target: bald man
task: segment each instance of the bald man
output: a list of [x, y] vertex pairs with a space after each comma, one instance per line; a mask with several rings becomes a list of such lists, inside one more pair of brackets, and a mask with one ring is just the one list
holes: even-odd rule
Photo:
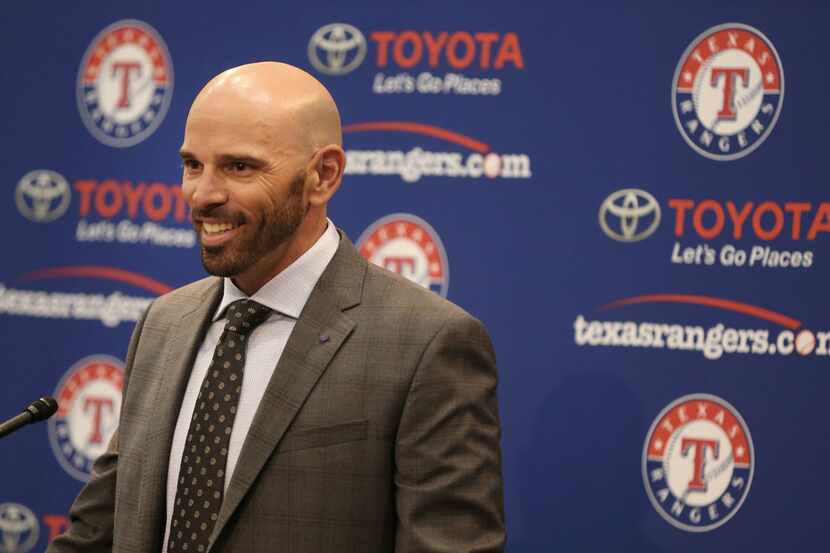
[[156, 299], [136, 326], [128, 351], [120, 425], [107, 450], [94, 464], [91, 478], [71, 508], [71, 527], [51, 544], [47, 552], [241, 552], [339, 553], [502, 552], [505, 539], [494, 353], [482, 323], [439, 296], [367, 262], [327, 217], [326, 205], [340, 186], [345, 163], [338, 111], [328, 91], [308, 73], [281, 63], [258, 63], [231, 69], [211, 80], [198, 95], [188, 115], [183, 145], [183, 189], [200, 242], [202, 263], [210, 276]]

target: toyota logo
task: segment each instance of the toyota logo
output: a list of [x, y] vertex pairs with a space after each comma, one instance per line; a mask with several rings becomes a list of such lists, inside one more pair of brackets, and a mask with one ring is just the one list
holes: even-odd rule
[[1, 503], [0, 508], [0, 553], [25, 553], [29, 551], [36, 545], [39, 535], [39, 523], [34, 513], [25, 506], [15, 503]]
[[71, 198], [71, 191], [67, 181], [61, 174], [48, 170], [36, 170], [28, 173], [22, 177], [17, 186], [15, 194], [15, 199], [18, 209], [22, 215], [33, 222], [46, 223], [57, 219], [64, 214], [69, 206]]
[[311, 64], [319, 71], [326, 74], [338, 76], [347, 74], [357, 68], [365, 58], [367, 51], [366, 39], [360, 30], [351, 25], [343, 23], [332, 23], [319, 28], [311, 37], [308, 46], [308, 54]]
[[661, 214], [660, 207], [656, 199], [650, 194], [642, 190], [630, 188], [617, 191], [608, 196], [603, 202], [599, 211], [599, 224], [605, 234], [612, 239], [622, 242], [637, 242], [649, 237], [659, 226]]

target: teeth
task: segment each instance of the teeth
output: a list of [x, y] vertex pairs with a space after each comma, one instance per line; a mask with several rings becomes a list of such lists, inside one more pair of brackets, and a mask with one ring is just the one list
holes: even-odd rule
[[219, 223], [221, 224], [208, 223], [204, 222], [203, 227], [204, 231], [208, 234], [214, 234], [224, 232], [232, 229], [236, 226], [229, 223]]

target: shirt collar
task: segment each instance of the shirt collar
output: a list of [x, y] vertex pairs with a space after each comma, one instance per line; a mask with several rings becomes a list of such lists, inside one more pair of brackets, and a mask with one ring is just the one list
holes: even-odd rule
[[314, 287], [336, 252], [339, 244], [339, 235], [333, 223], [327, 218], [327, 227], [323, 234], [310, 249], [259, 289], [250, 298], [234, 284], [230, 278], [224, 278], [224, 289], [222, 299], [213, 317], [213, 321], [217, 321], [224, 316], [225, 309], [233, 302], [237, 300], [251, 299], [284, 315], [297, 319], [311, 294]]

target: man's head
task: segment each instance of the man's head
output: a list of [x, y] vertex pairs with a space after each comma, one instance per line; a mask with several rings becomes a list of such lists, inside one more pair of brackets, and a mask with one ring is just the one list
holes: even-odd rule
[[183, 194], [192, 209], [193, 222], [200, 239], [203, 265], [210, 274], [234, 277], [235, 284], [250, 295], [300, 256], [318, 239], [326, 227], [326, 204], [340, 185], [345, 164], [339, 116], [335, 103], [324, 86], [306, 72], [282, 63], [266, 62], [241, 66], [224, 72], [210, 81], [197, 96], [188, 115], [181, 153], [183, 161]]

